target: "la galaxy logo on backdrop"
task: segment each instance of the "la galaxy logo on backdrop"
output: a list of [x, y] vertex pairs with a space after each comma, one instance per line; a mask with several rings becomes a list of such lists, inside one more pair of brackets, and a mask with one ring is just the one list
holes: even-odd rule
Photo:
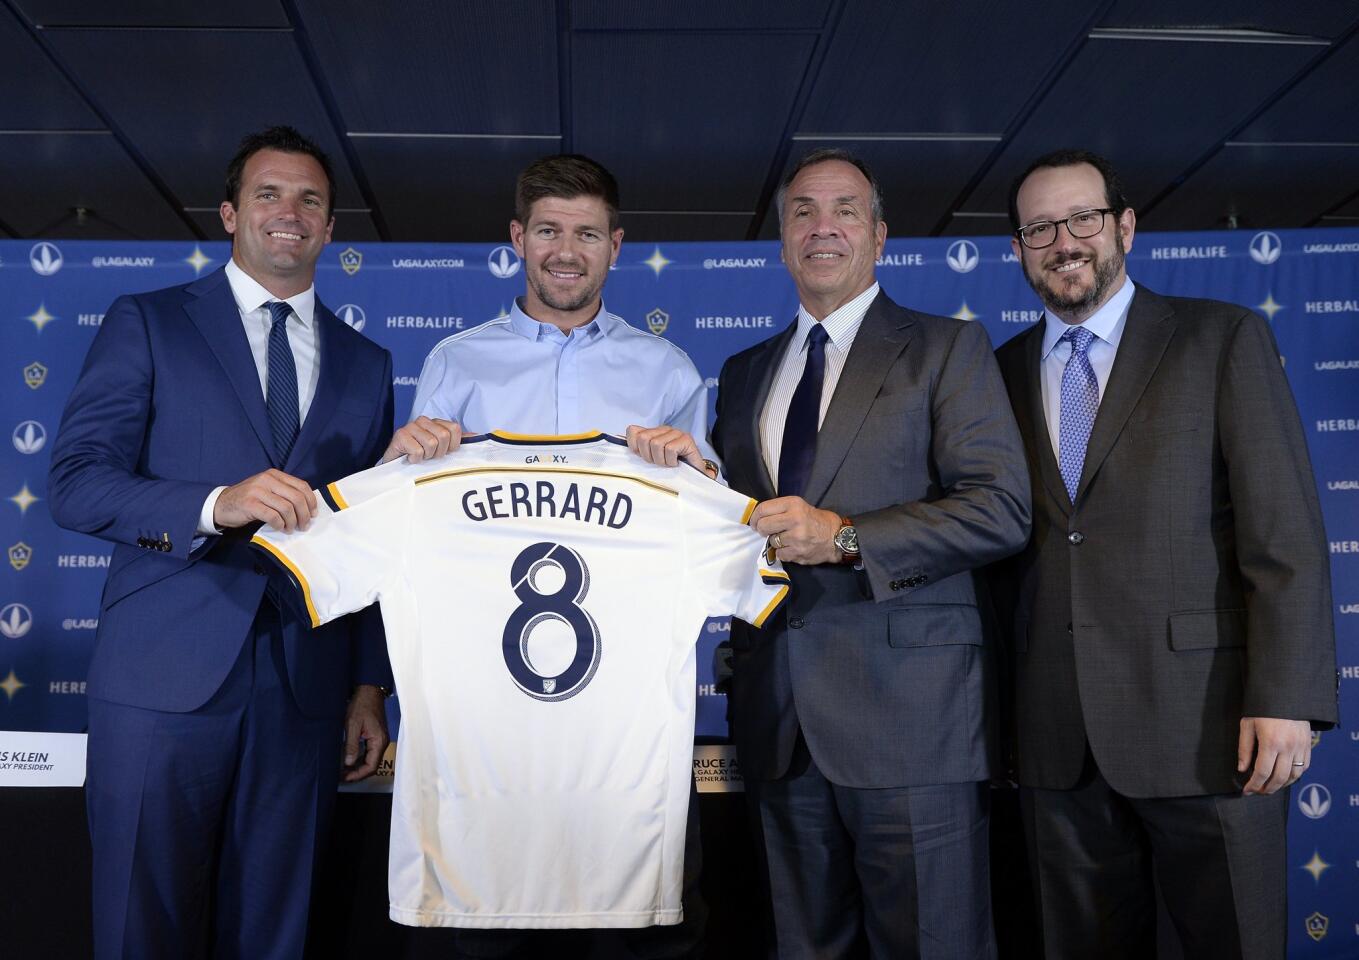
[[43, 241], [34, 245], [30, 252], [30, 263], [34, 271], [41, 276], [51, 276], [60, 270], [64, 261], [61, 252], [53, 243]]
[[339, 254], [339, 261], [343, 270], [346, 275], [353, 276], [361, 269], [363, 257], [362, 253], [351, 246], [347, 248]]
[[653, 334], [660, 335], [664, 334], [669, 324], [670, 318], [669, 314], [658, 307], [647, 314], [645, 318], [649, 328]]
[[1277, 234], [1269, 231], [1262, 231], [1255, 234], [1249, 245], [1249, 253], [1252, 260], [1260, 265], [1270, 265], [1278, 260], [1282, 251], [1282, 243]]
[[519, 272], [521, 265], [520, 259], [512, 247], [502, 245], [494, 248], [487, 257], [488, 269], [493, 276], [499, 279], [508, 279], [514, 276]]
[[946, 261], [949, 267], [957, 273], [969, 273], [979, 265], [980, 259], [979, 250], [973, 242], [966, 240], [958, 240], [951, 244], [947, 250]]
[[26, 385], [35, 390], [41, 387], [45, 382], [48, 371], [47, 367], [40, 362], [35, 361], [23, 367], [23, 375]]
[[358, 332], [362, 332], [366, 323], [366, 314], [362, 308], [354, 304], [346, 304], [336, 309], [336, 315], [349, 326]]
[[8, 548], [8, 558], [11, 565], [16, 571], [22, 571], [28, 566], [32, 558], [32, 548], [21, 541]]

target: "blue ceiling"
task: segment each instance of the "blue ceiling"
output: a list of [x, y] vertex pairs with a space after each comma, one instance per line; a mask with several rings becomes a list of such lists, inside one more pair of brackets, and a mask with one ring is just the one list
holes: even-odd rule
[[506, 237], [515, 172], [535, 156], [566, 150], [594, 155], [619, 176], [629, 240], [772, 238], [778, 228], [770, 207], [776, 183], [798, 155], [819, 145], [843, 145], [865, 156], [883, 182], [891, 235], [1003, 233], [1008, 182], [1034, 155], [1062, 146], [1087, 146], [1108, 154], [1123, 173], [1144, 228], [1158, 230], [1359, 224], [1359, 7], [1347, 2], [1280, 3], [1275, 0], [1109, 0], [1066, 7], [993, 0], [817, 0], [544, 0], [494, 3], [348, 0], [0, 0], [0, 237], [223, 239], [217, 213], [225, 164], [244, 131], [287, 122], [316, 138], [335, 158], [340, 190], [337, 240], [500, 241]]

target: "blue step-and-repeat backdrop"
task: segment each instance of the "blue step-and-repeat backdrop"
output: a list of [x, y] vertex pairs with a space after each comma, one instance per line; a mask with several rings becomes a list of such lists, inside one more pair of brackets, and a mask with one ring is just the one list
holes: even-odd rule
[[[1312, 768], [1294, 791], [1289, 847], [1290, 949], [1295, 956], [1338, 957], [1359, 953], [1359, 716], [1353, 699], [1359, 675], [1359, 230], [1139, 234], [1128, 262], [1132, 278], [1164, 294], [1221, 298], [1249, 306], [1268, 319], [1275, 331], [1307, 433], [1326, 521], [1335, 592], [1343, 727], [1319, 736]], [[46, 511], [48, 456], [63, 405], [106, 308], [118, 294], [184, 283], [223, 264], [230, 251], [226, 243], [149, 243], [0, 241], [0, 397], [10, 442], [0, 444], [0, 540], [9, 562], [0, 563], [0, 730], [81, 731], [85, 725], [84, 681], [110, 546], [57, 528]], [[524, 286], [523, 266], [510, 246], [363, 244], [350, 247], [339, 241], [325, 250], [316, 279], [320, 298], [347, 322], [394, 353], [398, 420], [408, 415], [423, 357], [440, 339], [505, 313]], [[775, 333], [792, 319], [797, 301], [774, 242], [626, 244], [604, 292], [609, 310], [684, 347], [712, 388], [725, 357]], [[1039, 319], [1039, 308], [1004, 237], [892, 239], [879, 263], [878, 279], [893, 298], [916, 309], [979, 321], [997, 345]], [[699, 735], [723, 736], [725, 699], [714, 690], [707, 664], [727, 625], [713, 620], [699, 639]]]

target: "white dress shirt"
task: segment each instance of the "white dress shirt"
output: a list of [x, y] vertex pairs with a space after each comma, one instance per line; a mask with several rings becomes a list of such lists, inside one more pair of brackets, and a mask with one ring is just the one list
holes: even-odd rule
[[[296, 366], [299, 409], [299, 424], [304, 423], [315, 394], [320, 372], [319, 353], [319, 335], [315, 321], [315, 285], [286, 300], [293, 312], [285, 323]], [[232, 259], [226, 264], [225, 271], [254, 360], [263, 396], [267, 397], [268, 343], [273, 319], [267, 303], [278, 299], [250, 276]], [[227, 486], [218, 486], [207, 498], [200, 514], [197, 533], [202, 536], [220, 533], [213, 522], [216, 500]]]
[[[763, 460], [771, 480], [776, 486], [784, 428], [789, 406], [806, 367], [808, 334], [817, 322], [800, 303], [797, 318], [797, 327], [772, 382], [760, 421]], [[866, 312], [881, 289], [876, 281], [862, 293], [820, 321], [828, 337], [825, 349], [825, 368], [818, 419], [818, 429], [823, 421], [850, 350]]]
[[1100, 399], [1104, 397], [1135, 289], [1131, 280], [1125, 278], [1125, 283], [1109, 300], [1080, 325], [1067, 324], [1046, 308], [1044, 312], [1045, 327], [1040, 357], [1042, 399], [1048, 432], [1054, 455], [1060, 459], [1060, 417], [1062, 376], [1072, 352], [1072, 342], [1061, 339], [1068, 330], [1083, 325], [1093, 336], [1086, 352], [1097, 379]]

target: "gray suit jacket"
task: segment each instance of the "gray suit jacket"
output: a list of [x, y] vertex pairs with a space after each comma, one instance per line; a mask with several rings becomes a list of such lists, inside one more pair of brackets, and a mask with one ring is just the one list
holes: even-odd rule
[[1004, 344], [997, 354], [1025, 441], [1034, 496], [1034, 531], [1027, 550], [998, 568], [997, 593], [1008, 592], [1015, 689], [1018, 777], [1025, 786], [1066, 789], [1079, 777], [1087, 741], [1103, 776], [1118, 792], [1137, 797], [1198, 795], [1237, 791], [1244, 780], [1235, 770], [1241, 716], [1305, 719], [1326, 727], [1338, 719], [1328, 558], [1315, 486], [1301, 426], [1272, 336], [1264, 322], [1246, 308], [1214, 301], [1165, 298], [1138, 286], [1090, 440], [1074, 506], [1061, 480], [1044, 418], [1039, 377], [1042, 324]]
[[[993, 772], [993, 656], [985, 641], [973, 570], [1020, 549], [1027, 535], [1029, 494], [1021, 443], [983, 327], [911, 312], [882, 294], [873, 301], [858, 332], [818, 436], [818, 448], [804, 499], [854, 519], [860, 536], [864, 571], [841, 565], [789, 566], [793, 590], [781, 613], [761, 630], [733, 622], [732, 722], [745, 775], [772, 779], [786, 772], [800, 728], [816, 763], [831, 781], [853, 787], [905, 786], [983, 780]], [[795, 327], [727, 360], [721, 375], [713, 440], [733, 488], [762, 501], [776, 495], [761, 454], [758, 424], [773, 376]]]

